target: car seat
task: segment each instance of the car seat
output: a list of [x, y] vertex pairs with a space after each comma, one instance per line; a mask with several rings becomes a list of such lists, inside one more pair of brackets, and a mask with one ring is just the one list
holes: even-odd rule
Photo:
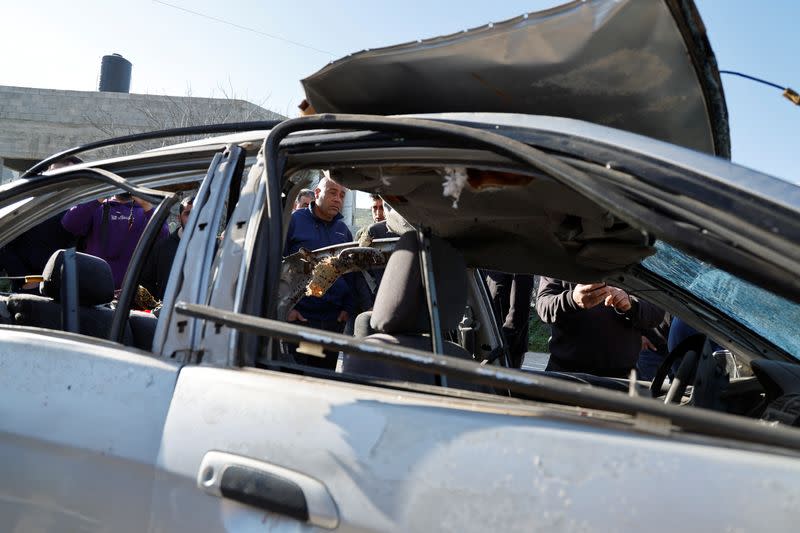
[[[354, 332], [356, 337], [362, 336], [368, 342], [378, 342], [422, 350], [431, 351], [430, 322], [421, 274], [419, 254], [419, 244], [416, 232], [412, 231], [402, 234], [388, 262], [371, 312], [362, 313], [356, 318]], [[464, 313], [467, 299], [467, 283], [466, 266], [460, 253], [442, 239], [432, 235], [430, 240], [432, 260], [442, 333], [456, 329]], [[385, 361], [381, 361], [345, 354], [342, 372], [366, 375], [394, 380], [431, 384], [435, 384], [435, 376]], [[455, 342], [443, 341], [443, 354], [473, 360], [472, 355]], [[477, 385], [449, 380], [450, 386], [475, 390], [487, 390]]]
[[[98, 338], [107, 338], [109, 333], [114, 311], [108, 304], [114, 299], [114, 284], [112, 272], [107, 262], [101, 258], [87, 254], [77, 252], [76, 256], [79, 333]], [[38, 327], [57, 330], [62, 330], [61, 290], [64, 250], [57, 250], [49, 259], [42, 274], [44, 279], [40, 284], [40, 295], [28, 294], [13, 294], [8, 297], [7, 307], [11, 315], [13, 324]], [[127, 345], [144, 344], [146, 334], [136, 335], [141, 338], [136, 344], [130, 325], [126, 325], [122, 341]], [[147, 329], [154, 331], [156, 322], [155, 316], [147, 320]]]

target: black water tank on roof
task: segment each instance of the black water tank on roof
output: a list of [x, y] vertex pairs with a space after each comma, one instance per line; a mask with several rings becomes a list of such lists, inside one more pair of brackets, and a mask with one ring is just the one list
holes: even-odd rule
[[99, 85], [98, 90], [102, 92], [114, 92], [129, 93], [130, 87], [132, 64], [119, 54], [115, 53], [111, 55], [106, 55], [102, 57]]

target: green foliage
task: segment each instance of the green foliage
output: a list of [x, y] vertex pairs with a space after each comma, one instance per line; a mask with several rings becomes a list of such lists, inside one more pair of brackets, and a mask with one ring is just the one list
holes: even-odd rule
[[535, 352], [549, 352], [548, 341], [550, 334], [550, 327], [539, 319], [535, 309], [531, 309], [531, 313], [529, 325], [529, 343], [528, 350]]
[[371, 211], [370, 209], [356, 208], [354, 215], [354, 221], [352, 231], [354, 236], [359, 229], [365, 228], [372, 224], [373, 222]]

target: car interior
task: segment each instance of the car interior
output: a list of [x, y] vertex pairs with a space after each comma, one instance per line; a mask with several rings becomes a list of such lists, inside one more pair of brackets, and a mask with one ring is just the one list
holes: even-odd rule
[[[636, 263], [655, 252], [654, 243], [620, 220], [610, 220], [599, 206], [576, 197], [572, 191], [558, 192], [561, 186], [543, 177], [485, 168], [465, 168], [465, 175], [475, 178], [477, 191], [485, 181], [492, 195], [461, 195], [457, 205], [442, 196], [442, 188], [431, 190], [431, 183], [440, 184], [451, 168], [433, 167], [349, 167], [338, 173], [344, 183], [370, 184], [369, 193], [391, 185], [383, 200], [413, 220], [418, 229], [429, 224], [437, 229], [430, 240], [442, 338], [446, 339], [440, 353], [486, 364], [503, 365], [503, 343], [490, 310], [486, 308], [486, 290], [478, 267], [518, 272], [525, 260], [548, 273], [557, 270], [561, 277], [577, 276], [585, 280], [595, 268], [599, 279], [605, 279], [623, 264]], [[663, 364], [653, 383], [577, 373], [551, 372], [527, 369], [523, 372], [630, 394], [656, 397], [662, 402], [694, 406], [768, 420], [797, 420], [783, 408], [787, 397], [793, 397], [798, 376], [795, 363], [738, 357], [735, 361], [736, 373], [730, 372], [731, 362], [712, 356], [715, 344], [709, 336], [699, 333], [679, 345]], [[389, 259], [372, 310], [357, 316], [354, 335], [365, 341], [432, 351], [431, 323], [426, 304], [419, 257], [420, 235], [416, 230], [401, 235]], [[395, 383], [406, 382], [537, 399], [511, 391], [477, 386], [427, 372], [420, 372], [399, 364], [344, 354], [341, 371]], [[507, 206], [502, 215], [486, 225], [475, 216], [477, 203]], [[564, 261], [563, 251], [577, 255], [577, 262]], [[548, 208], [548, 200], [562, 194], [564, 203], [556, 202]], [[471, 326], [466, 336], [460, 325], [467, 321]], [[531, 242], [549, 236], [557, 242]], [[539, 215], [531, 216], [532, 204], [538, 207]], [[550, 229], [543, 231], [530, 231], [536, 225]], [[779, 391], [773, 387], [778, 381], [784, 385]], [[322, 375], [320, 370], [311, 370], [310, 375]]]

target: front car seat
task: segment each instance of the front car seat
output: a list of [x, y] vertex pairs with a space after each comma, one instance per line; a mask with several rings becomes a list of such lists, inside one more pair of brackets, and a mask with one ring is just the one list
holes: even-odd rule
[[[371, 331], [376, 332], [363, 337], [369, 342], [378, 342], [422, 350], [431, 351], [430, 320], [422, 280], [419, 255], [419, 244], [416, 232], [410, 230], [401, 236], [388, 262], [371, 312], [363, 313], [356, 319], [356, 336]], [[441, 238], [432, 236], [430, 240], [432, 260], [442, 333], [456, 329], [465, 311], [467, 299], [467, 279], [466, 266], [460, 253]], [[345, 354], [342, 372], [359, 374], [399, 381], [434, 384], [436, 376], [387, 362]], [[444, 354], [470, 360], [474, 357], [458, 344], [444, 340], [443, 345]], [[450, 380], [450, 385], [460, 388], [485, 391], [487, 389], [471, 384]], [[364, 323], [369, 316], [369, 329]]]
[[[108, 305], [114, 298], [114, 284], [112, 272], [107, 262], [101, 258], [78, 252], [76, 256], [78, 308], [80, 333], [97, 338], [107, 338], [108, 336], [114, 312]], [[61, 278], [64, 250], [57, 250], [49, 259], [43, 272], [44, 281], [40, 283], [41, 296], [30, 294], [13, 294], [8, 299], [7, 306], [13, 318], [13, 324], [61, 330]], [[127, 326], [124, 336], [125, 345], [132, 341], [131, 329]]]

